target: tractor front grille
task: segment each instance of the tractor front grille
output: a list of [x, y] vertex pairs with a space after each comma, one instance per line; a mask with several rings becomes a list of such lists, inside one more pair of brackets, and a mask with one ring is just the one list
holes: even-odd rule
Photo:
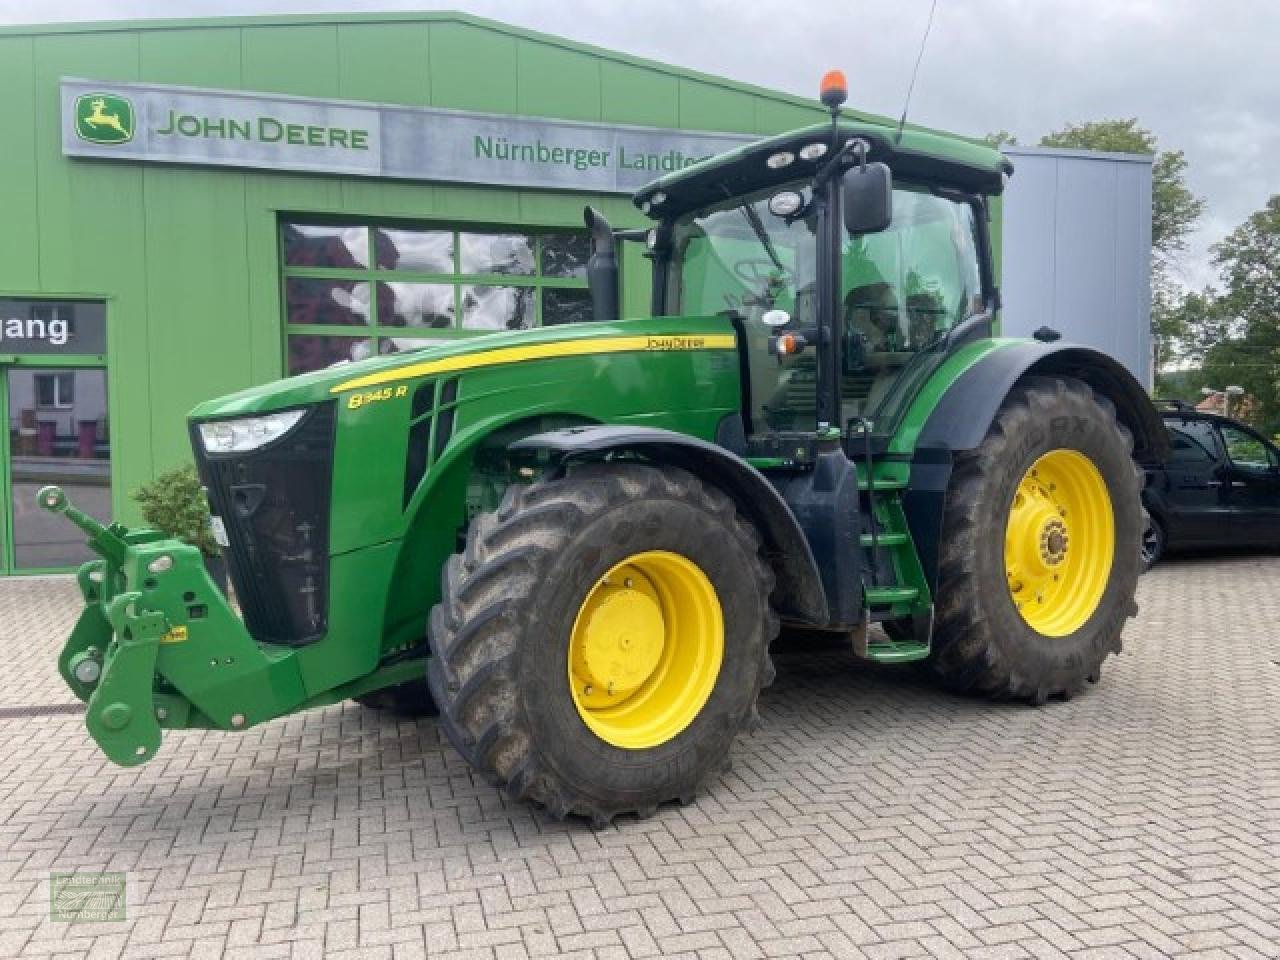
[[196, 425], [192, 425], [192, 440], [199, 472], [208, 490], [212, 512], [223, 520], [230, 546], [226, 550], [229, 572], [249, 631], [257, 640], [301, 646], [321, 638], [327, 627], [329, 529], [336, 403], [332, 401], [314, 406], [287, 435], [263, 447], [246, 453], [206, 454]]

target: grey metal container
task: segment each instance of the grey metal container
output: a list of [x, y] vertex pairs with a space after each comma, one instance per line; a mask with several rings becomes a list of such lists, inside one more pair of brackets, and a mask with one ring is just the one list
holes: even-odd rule
[[1009, 146], [1002, 149], [1016, 165], [1003, 199], [1002, 332], [1010, 336], [1028, 336], [1043, 324], [1059, 330], [1065, 339], [1093, 346], [1119, 360], [1149, 389], [1153, 381], [1153, 356], [1150, 318], [1151, 206], [1151, 156], [1051, 148]]

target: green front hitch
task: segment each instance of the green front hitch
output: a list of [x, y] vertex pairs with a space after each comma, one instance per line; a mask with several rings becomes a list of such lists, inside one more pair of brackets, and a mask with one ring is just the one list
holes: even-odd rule
[[62, 489], [49, 485], [36, 494], [41, 508], [64, 516], [87, 534], [89, 546], [103, 558], [82, 565], [76, 578], [86, 605], [59, 658], [59, 671], [74, 694], [87, 703], [85, 726], [106, 755], [115, 763], [130, 766], [149, 760], [159, 748], [162, 728], [200, 727], [239, 730], [277, 716], [307, 698], [292, 651], [258, 644], [209, 577], [199, 549], [149, 529], [130, 530], [117, 523], [105, 525], [73, 506]]
[[87, 703], [85, 722], [89, 732], [110, 759], [121, 765], [136, 765], [155, 755], [161, 740], [160, 726], [150, 703], [159, 641], [169, 630], [163, 613], [138, 609], [143, 594], [136, 591], [116, 592], [123, 584], [121, 572], [128, 560], [130, 541], [159, 542], [159, 533], [143, 531], [131, 539], [126, 529], [118, 524], [105, 525], [73, 506], [61, 487], [45, 486], [36, 495], [40, 507], [63, 516], [87, 534], [90, 547], [104, 559], [83, 564], [76, 577], [86, 605], [59, 659], [59, 670], [73, 692]]
[[85, 723], [90, 734], [111, 761], [128, 767], [153, 758], [159, 747], [162, 729], [204, 728], [237, 731], [301, 709], [329, 704], [422, 677], [421, 659], [391, 660], [366, 674], [308, 689], [298, 649], [255, 640], [221, 591], [209, 578], [200, 550], [154, 530], [103, 524], [74, 507], [60, 488], [49, 485], [36, 494], [41, 507], [64, 516], [87, 534], [89, 545], [101, 558], [82, 565], [76, 576], [85, 606], [59, 658], [59, 672], [73, 693], [87, 704]]

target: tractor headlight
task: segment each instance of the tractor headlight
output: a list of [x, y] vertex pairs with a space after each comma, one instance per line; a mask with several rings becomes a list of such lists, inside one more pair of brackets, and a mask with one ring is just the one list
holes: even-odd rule
[[278, 412], [262, 416], [210, 422], [199, 424], [199, 430], [205, 450], [211, 454], [245, 452], [259, 448], [283, 436], [297, 424], [305, 414], [305, 409]]

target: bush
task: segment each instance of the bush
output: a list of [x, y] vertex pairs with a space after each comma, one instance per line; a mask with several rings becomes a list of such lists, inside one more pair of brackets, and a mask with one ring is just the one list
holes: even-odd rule
[[140, 505], [144, 519], [148, 525], [172, 537], [197, 547], [207, 556], [216, 557], [220, 551], [212, 535], [206, 498], [194, 466], [188, 465], [162, 474], [133, 492], [133, 499]]

